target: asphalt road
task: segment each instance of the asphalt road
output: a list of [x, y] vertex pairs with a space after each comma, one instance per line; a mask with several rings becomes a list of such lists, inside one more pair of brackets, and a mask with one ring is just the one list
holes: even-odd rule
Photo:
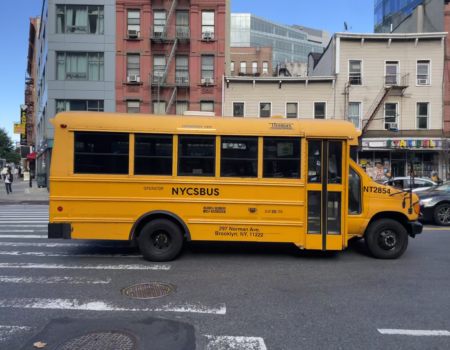
[[[187, 349], [225, 350], [232, 349], [268, 350], [283, 349], [450, 349], [450, 230], [430, 227], [415, 239], [410, 239], [410, 245], [402, 258], [392, 261], [377, 260], [369, 256], [362, 242], [355, 242], [344, 252], [321, 252], [301, 251], [289, 245], [211, 243], [197, 242], [188, 244], [179, 258], [171, 263], [156, 264], [145, 261], [136, 249], [117, 242], [46, 240], [47, 206], [17, 206], [1, 205], [0, 210], [0, 350], [34, 349], [35, 342], [47, 343], [45, 349], [59, 349], [58, 344], [91, 331], [120, 330], [134, 334], [138, 345], [137, 350], [158, 349], [170, 350]], [[174, 292], [170, 296], [149, 300], [135, 300], [122, 295], [121, 291], [128, 286], [146, 282], [164, 282], [174, 285]]]

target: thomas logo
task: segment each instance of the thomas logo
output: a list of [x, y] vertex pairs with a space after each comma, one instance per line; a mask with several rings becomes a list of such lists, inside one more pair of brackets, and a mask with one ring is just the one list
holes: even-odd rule
[[270, 123], [268, 124], [272, 127], [269, 129], [274, 130], [294, 130], [293, 125], [292, 123]]

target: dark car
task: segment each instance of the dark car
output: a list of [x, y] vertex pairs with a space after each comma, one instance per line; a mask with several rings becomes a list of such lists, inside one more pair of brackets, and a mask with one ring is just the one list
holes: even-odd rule
[[420, 202], [421, 214], [420, 218], [425, 220], [434, 222], [438, 225], [445, 226], [450, 226], [450, 180], [441, 185], [435, 186], [428, 190], [416, 193], [419, 197]]

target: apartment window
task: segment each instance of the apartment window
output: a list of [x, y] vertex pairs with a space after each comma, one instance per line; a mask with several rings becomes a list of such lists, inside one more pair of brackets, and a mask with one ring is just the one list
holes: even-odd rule
[[215, 13], [212, 11], [203, 11], [202, 14], [202, 38], [209, 36], [214, 39], [215, 27]]
[[176, 14], [176, 34], [177, 38], [189, 38], [189, 11], [177, 11]]
[[140, 113], [140, 101], [127, 101], [127, 113]]
[[135, 76], [136, 78], [140, 77], [140, 55], [138, 54], [128, 54], [127, 57], [127, 73], [128, 81], [131, 81], [129, 76]]
[[154, 55], [153, 58], [153, 71], [154, 69], [153, 76], [153, 81], [154, 83], [158, 83], [163, 82], [163, 78], [166, 66], [166, 59], [165, 55]]
[[385, 79], [385, 84], [388, 85], [396, 85], [398, 84], [398, 80], [399, 66], [397, 61], [387, 61], [386, 63], [385, 70], [386, 74]]
[[350, 102], [349, 105], [349, 113], [348, 118], [349, 116], [349, 121], [354, 124], [357, 129], [359, 130], [361, 127], [360, 123], [361, 119], [361, 103], [355, 102]]
[[212, 101], [201, 101], [200, 105], [201, 107], [201, 111], [212, 112], [214, 112], [214, 102]]
[[127, 27], [128, 31], [133, 30], [137, 31], [138, 33], [139, 34], [141, 30], [140, 27], [140, 10], [128, 10], [127, 15]]
[[75, 148], [74, 159], [74, 173], [97, 174], [114, 174], [125, 175], [129, 173], [129, 133], [123, 133], [81, 132], [75, 132], [74, 143]]
[[[178, 176], [204, 176], [215, 177], [215, 152], [216, 136], [187, 136], [179, 135], [178, 158]], [[208, 194], [209, 196], [213, 195], [213, 191], [211, 188], [211, 194], [204, 189], [204, 195]], [[202, 189], [197, 189], [197, 195], [202, 195], [200, 191]], [[194, 192], [195, 188], [190, 190]]]
[[154, 11], [154, 37], [159, 37], [163, 36], [164, 26], [165, 28], [166, 22], [166, 13], [163, 9], [163, 11]]
[[154, 103], [153, 101], [153, 113], [156, 114], [166, 114], [166, 103], [165, 101], [159, 102], [155, 101]]
[[176, 104], [176, 115], [183, 115], [184, 113], [184, 112], [188, 111], [188, 102], [186, 101], [177, 101]]
[[268, 74], [269, 72], [269, 70], [268, 61], [264, 61], [263, 64], [263, 74]]
[[91, 111], [104, 112], [104, 101], [102, 100], [56, 100], [56, 114], [65, 111]]
[[201, 59], [202, 68], [201, 74], [201, 78], [203, 79], [207, 79], [207, 78], [211, 79], [212, 82], [214, 78], [214, 56], [202, 56]]
[[233, 61], [231, 61], [231, 74], [234, 75], [235, 69], [235, 62]]
[[254, 62], [256, 61], [252, 62], [252, 73], [254, 74], [258, 73], [258, 62]]
[[242, 102], [233, 102], [233, 117], [244, 117], [244, 103]]
[[430, 73], [430, 61], [418, 61], [417, 64], [417, 85], [429, 85], [431, 84]]
[[417, 123], [416, 125], [417, 129], [428, 129], [429, 111], [429, 103], [417, 103]]
[[294, 102], [296, 103], [287, 103], [286, 106], [286, 117], [289, 118], [298, 118], [298, 103]]
[[173, 141], [173, 135], [164, 135], [136, 134], [135, 137], [135, 149], [134, 172], [135, 175], [172, 175]]
[[349, 63], [349, 82], [353, 85], [362, 85], [362, 61], [358, 60], [350, 60]]
[[245, 74], [247, 73], [247, 62], [240, 62], [240, 73]]
[[104, 6], [89, 6], [57, 5], [57, 18], [56, 33], [60, 34], [63, 33], [70, 34], [68, 33], [95, 34], [104, 34]]
[[221, 139], [221, 177], [257, 177], [258, 173], [258, 137], [227, 137], [223, 136]]
[[185, 84], [189, 83], [189, 78], [188, 65], [189, 57], [187, 56], [176, 56], [175, 64], [176, 76], [176, 83], [179, 84]]
[[279, 138], [265, 137], [263, 141], [263, 178], [293, 178], [300, 179], [301, 152], [301, 138]]
[[326, 102], [315, 102], [314, 105], [314, 118], [317, 119], [326, 119]]
[[104, 80], [104, 53], [78, 53], [68, 52], [66, 53], [57, 53], [57, 80], [79, 80], [100, 81]]
[[261, 102], [260, 105], [259, 112], [260, 112], [259, 116], [262, 118], [267, 118], [271, 117], [271, 103], [267, 102]]
[[390, 129], [391, 125], [390, 123], [397, 123], [397, 118], [398, 104], [396, 103], [385, 103], [385, 129]]

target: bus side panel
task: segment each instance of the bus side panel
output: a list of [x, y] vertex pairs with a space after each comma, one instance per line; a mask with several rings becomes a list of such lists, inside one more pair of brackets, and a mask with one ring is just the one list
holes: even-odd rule
[[111, 240], [128, 240], [130, 231], [132, 227], [132, 223], [103, 223], [99, 222], [93, 223], [77, 223], [75, 221], [72, 225], [72, 232], [71, 239], [88, 239]]

